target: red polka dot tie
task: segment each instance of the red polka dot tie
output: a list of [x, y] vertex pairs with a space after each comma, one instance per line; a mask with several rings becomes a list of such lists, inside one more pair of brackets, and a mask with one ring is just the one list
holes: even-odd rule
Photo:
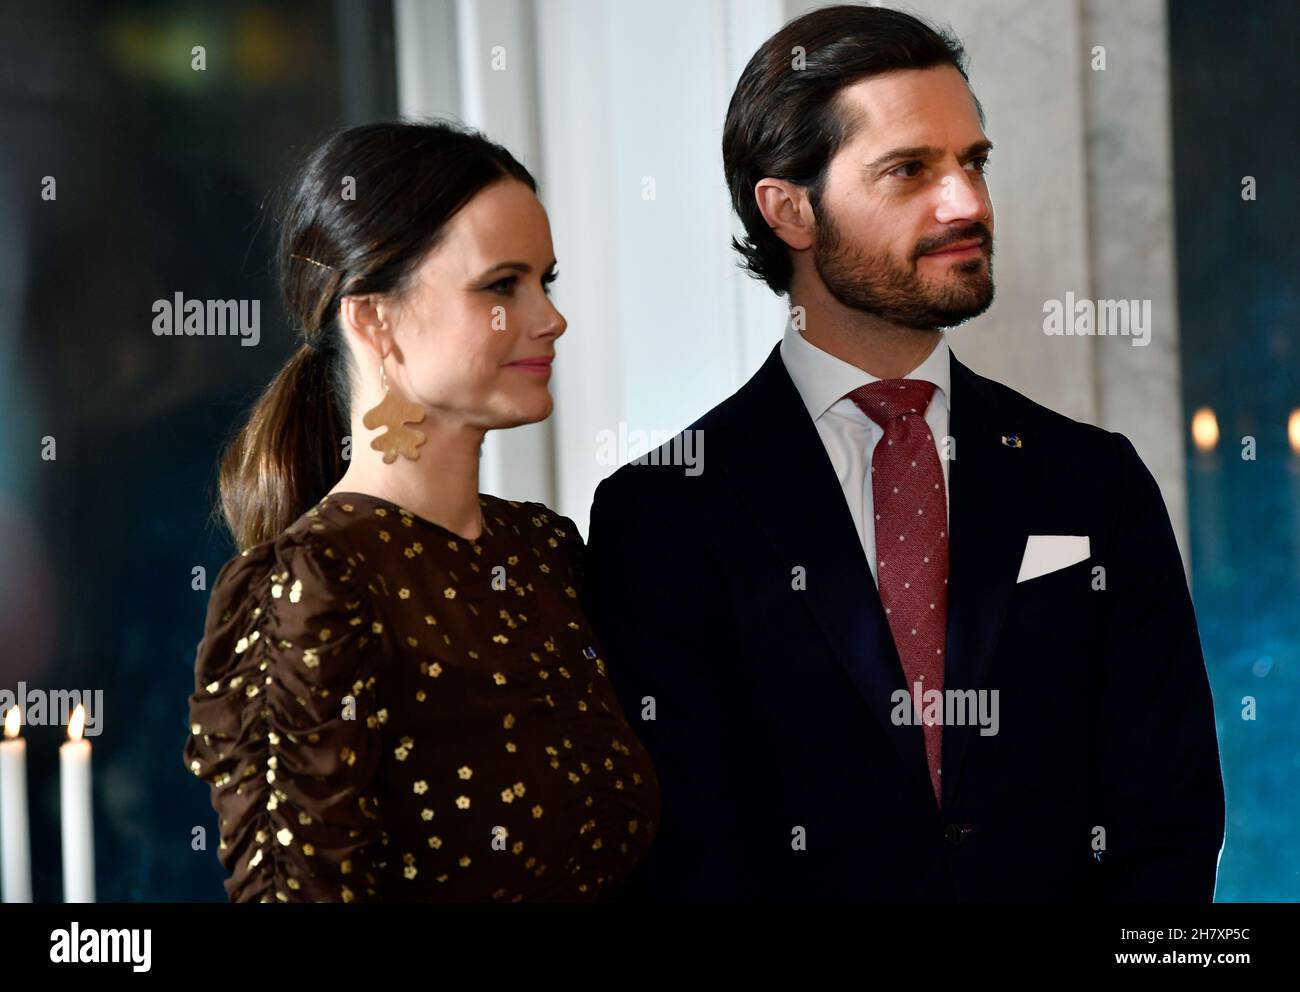
[[[942, 470], [931, 429], [923, 417], [936, 386], [931, 382], [907, 379], [887, 379], [865, 384], [847, 395], [885, 432], [874, 448], [871, 470], [875, 523], [877, 583], [905, 676], [908, 693], [914, 700], [918, 681], [921, 693], [943, 689], [947, 606], [948, 550], [946, 499]], [[923, 724], [926, 755], [936, 800], [940, 802], [942, 725], [934, 720]]]

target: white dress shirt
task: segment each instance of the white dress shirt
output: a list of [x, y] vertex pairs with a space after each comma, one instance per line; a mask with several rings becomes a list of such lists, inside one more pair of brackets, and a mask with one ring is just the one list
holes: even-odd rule
[[[816, 427], [840, 483], [860, 539], [873, 579], [877, 580], [876, 539], [871, 478], [869, 468], [876, 443], [883, 437], [883, 430], [845, 394], [878, 378], [812, 345], [788, 322], [780, 348], [782, 360]], [[925, 414], [940, 460], [945, 485], [945, 506], [949, 503], [949, 465], [943, 454], [943, 439], [948, 436], [950, 405], [950, 354], [945, 332], [939, 331], [937, 344], [925, 359], [903, 378], [926, 380], [937, 384]]]

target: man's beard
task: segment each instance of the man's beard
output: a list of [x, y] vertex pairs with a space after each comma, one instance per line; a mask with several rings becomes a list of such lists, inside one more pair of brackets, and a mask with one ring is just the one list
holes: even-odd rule
[[[907, 263], [901, 265], [886, 253], [872, 255], [843, 241], [828, 212], [824, 210], [813, 255], [817, 272], [830, 293], [842, 304], [898, 325], [919, 329], [935, 329], [955, 326], [986, 311], [993, 301], [992, 240], [983, 224], [975, 223], [957, 236], [945, 237], [942, 243], [921, 243]], [[980, 237], [987, 256], [948, 264], [927, 280], [916, 268], [920, 254], [944, 245]]]

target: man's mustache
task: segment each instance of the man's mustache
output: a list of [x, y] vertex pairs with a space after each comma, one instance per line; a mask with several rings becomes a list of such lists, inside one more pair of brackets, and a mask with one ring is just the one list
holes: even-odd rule
[[992, 255], [992, 236], [984, 225], [977, 223], [960, 232], [945, 236], [939, 240], [926, 241], [919, 244], [914, 254], [914, 261], [924, 255], [943, 250], [947, 246], [974, 239], [979, 239], [981, 247], [986, 248]]

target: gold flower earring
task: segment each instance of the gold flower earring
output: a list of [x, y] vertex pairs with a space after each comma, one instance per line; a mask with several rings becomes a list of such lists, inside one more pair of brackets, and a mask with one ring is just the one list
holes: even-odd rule
[[390, 465], [400, 454], [410, 460], [417, 460], [419, 456], [418, 448], [427, 439], [424, 432], [404, 425], [408, 423], [420, 423], [425, 419], [426, 411], [420, 404], [404, 400], [390, 391], [384, 362], [380, 361], [381, 377], [385, 394], [384, 399], [376, 406], [364, 414], [362, 424], [369, 429], [386, 428], [385, 432], [371, 440], [370, 446], [375, 450], [383, 452], [383, 462]]

